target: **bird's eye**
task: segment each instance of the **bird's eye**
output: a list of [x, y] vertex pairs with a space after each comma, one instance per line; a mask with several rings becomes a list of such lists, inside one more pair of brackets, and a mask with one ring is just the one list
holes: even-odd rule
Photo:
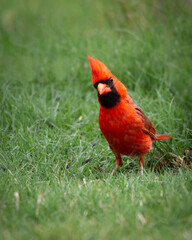
[[113, 83], [113, 79], [114, 78], [110, 77], [107, 79], [112, 83]]

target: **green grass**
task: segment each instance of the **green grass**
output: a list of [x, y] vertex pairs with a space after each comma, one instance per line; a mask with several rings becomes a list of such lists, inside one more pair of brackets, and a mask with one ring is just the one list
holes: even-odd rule
[[[192, 231], [192, 180], [191, 171], [192, 117], [191, 112], [192, 104], [192, 48], [192, 6], [190, 1], [141, 1], [137, 0], [125, 1], [56, 1], [31, 0], [29, 1], [1, 1], [0, 16], [0, 158], [0, 227], [1, 239], [153, 239], [191, 239]], [[155, 143], [151, 152], [146, 155], [146, 164], [143, 177], [139, 176], [139, 163], [135, 160], [123, 156], [123, 164], [114, 177], [109, 176], [115, 165], [115, 159], [99, 129], [98, 120], [99, 107], [95, 90], [92, 85], [90, 71], [86, 54], [97, 58], [105, 63], [116, 77], [124, 83], [135, 103], [141, 106], [154, 125], [158, 134], [169, 133], [174, 139]], [[98, 165], [106, 171], [99, 172]], [[86, 159], [92, 159], [86, 164]]]

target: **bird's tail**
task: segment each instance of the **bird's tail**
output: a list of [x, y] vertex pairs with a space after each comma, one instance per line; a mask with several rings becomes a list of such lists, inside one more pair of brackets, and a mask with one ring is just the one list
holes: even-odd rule
[[172, 136], [166, 135], [167, 134], [163, 135], [155, 135], [153, 138], [153, 140], [161, 140], [168, 139], [172, 139]]

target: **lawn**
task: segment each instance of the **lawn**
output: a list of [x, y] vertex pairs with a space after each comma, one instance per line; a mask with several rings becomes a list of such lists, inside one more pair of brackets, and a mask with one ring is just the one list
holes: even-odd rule
[[[0, 239], [139, 239], [179, 239], [190, 240], [192, 235], [192, 93], [192, 5], [191, 1], [171, 0], [89, 1], [70, 1], [32, 0], [8, 1], [2, 0], [0, 11], [0, 159]], [[99, 129], [98, 118], [99, 106], [95, 90], [92, 84], [87, 54], [104, 62], [114, 75], [125, 84], [131, 97], [137, 105], [141, 106], [154, 125], [158, 134], [172, 134], [173, 139], [154, 143], [153, 148], [146, 156], [146, 163], [143, 177], [139, 173], [139, 164], [137, 159], [123, 157], [123, 165], [112, 178], [110, 174], [115, 166], [115, 159]]]

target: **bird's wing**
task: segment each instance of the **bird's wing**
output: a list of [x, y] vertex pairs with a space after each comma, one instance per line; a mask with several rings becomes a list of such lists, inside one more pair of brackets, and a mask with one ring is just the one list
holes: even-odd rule
[[136, 112], [136, 113], [141, 119], [144, 125], [143, 132], [144, 130], [144, 133], [148, 134], [153, 139], [156, 133], [156, 131], [152, 123], [151, 122], [146, 116], [143, 111], [139, 106], [135, 105], [134, 105]]

